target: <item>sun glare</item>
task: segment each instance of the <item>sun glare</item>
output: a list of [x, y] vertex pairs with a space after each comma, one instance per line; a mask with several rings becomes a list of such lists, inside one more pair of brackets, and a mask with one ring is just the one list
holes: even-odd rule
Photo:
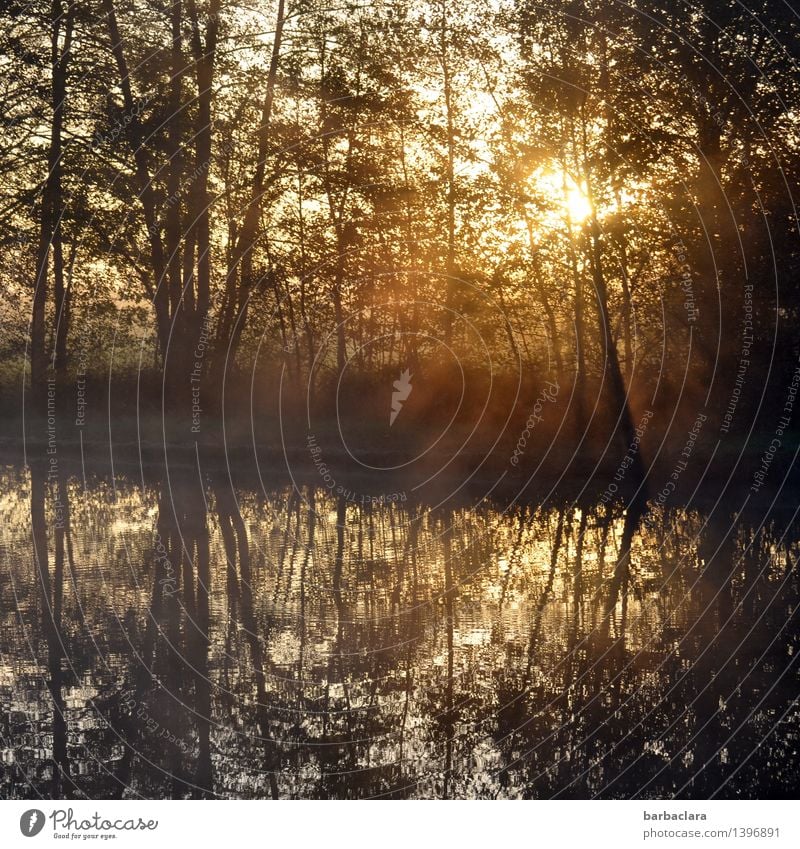
[[568, 214], [571, 221], [575, 223], [582, 223], [591, 216], [592, 210], [591, 204], [584, 189], [572, 181], [572, 185], [568, 185], [565, 198], [562, 202], [565, 209]]
[[580, 224], [587, 220], [592, 214], [592, 206], [585, 189], [585, 185], [579, 184], [567, 173], [563, 169], [556, 167], [547, 167], [538, 170], [531, 175], [531, 182], [536, 191], [545, 197], [551, 206], [554, 213], [560, 219], [568, 218], [571, 224]]

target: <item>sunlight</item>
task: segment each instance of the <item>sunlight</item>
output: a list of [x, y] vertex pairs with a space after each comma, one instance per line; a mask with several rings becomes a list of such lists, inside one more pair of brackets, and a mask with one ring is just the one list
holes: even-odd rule
[[560, 219], [567, 218], [572, 224], [580, 224], [586, 221], [592, 214], [592, 206], [585, 189], [585, 184], [579, 184], [565, 171], [561, 168], [556, 166], [545, 166], [533, 172], [530, 179], [531, 184], [535, 191], [543, 196]]
[[567, 186], [566, 197], [562, 202], [566, 212], [573, 223], [582, 223], [592, 215], [592, 206], [583, 188], [570, 180], [570, 185]]

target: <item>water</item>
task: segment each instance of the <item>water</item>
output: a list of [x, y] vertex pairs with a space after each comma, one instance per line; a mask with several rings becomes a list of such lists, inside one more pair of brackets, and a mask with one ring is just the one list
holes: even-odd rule
[[0, 793], [1, 797], [152, 798], [192, 797], [419, 798], [794, 797], [798, 764], [798, 538], [793, 503], [774, 507], [767, 522], [720, 503], [712, 510], [672, 506], [641, 517], [609, 505], [562, 503], [437, 507], [405, 500], [369, 506], [310, 487], [268, 483], [260, 492], [183, 472], [166, 479], [46, 477], [46, 469], [6, 467], [0, 482]]

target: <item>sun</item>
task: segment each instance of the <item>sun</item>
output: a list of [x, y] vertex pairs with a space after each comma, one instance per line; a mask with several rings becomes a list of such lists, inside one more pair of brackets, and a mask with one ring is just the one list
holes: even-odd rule
[[586, 193], [585, 188], [580, 186], [573, 181], [569, 181], [573, 184], [568, 185], [562, 204], [572, 223], [582, 223], [588, 219], [592, 214], [592, 205]]
[[555, 166], [546, 166], [535, 171], [531, 176], [531, 184], [535, 191], [546, 199], [551, 208], [551, 213], [560, 220], [567, 219], [570, 224], [582, 224], [593, 215], [593, 208], [584, 184], [579, 183], [561, 167]]

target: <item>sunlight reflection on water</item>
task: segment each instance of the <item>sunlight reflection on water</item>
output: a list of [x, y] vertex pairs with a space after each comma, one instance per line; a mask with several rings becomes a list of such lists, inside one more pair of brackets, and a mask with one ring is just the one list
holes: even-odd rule
[[[61, 556], [51, 515], [48, 524], [48, 589], [43, 592], [32, 558], [31, 475], [9, 468], [0, 485], [0, 591], [4, 605], [0, 628], [0, 796], [118, 796], [473, 797], [710, 796], [778, 795], [791, 792], [797, 765], [797, 632], [796, 529], [775, 522], [756, 532], [741, 518], [730, 534], [731, 516], [682, 509], [648, 514], [634, 534], [629, 570], [616, 565], [624, 520], [606, 505], [493, 507], [430, 511], [412, 503], [370, 507], [339, 502], [324, 492], [279, 488], [265, 496], [210, 488], [203, 494], [174, 479], [169, 490], [120, 482], [69, 483], [70, 530]], [[782, 731], [761, 743], [778, 721]]]

